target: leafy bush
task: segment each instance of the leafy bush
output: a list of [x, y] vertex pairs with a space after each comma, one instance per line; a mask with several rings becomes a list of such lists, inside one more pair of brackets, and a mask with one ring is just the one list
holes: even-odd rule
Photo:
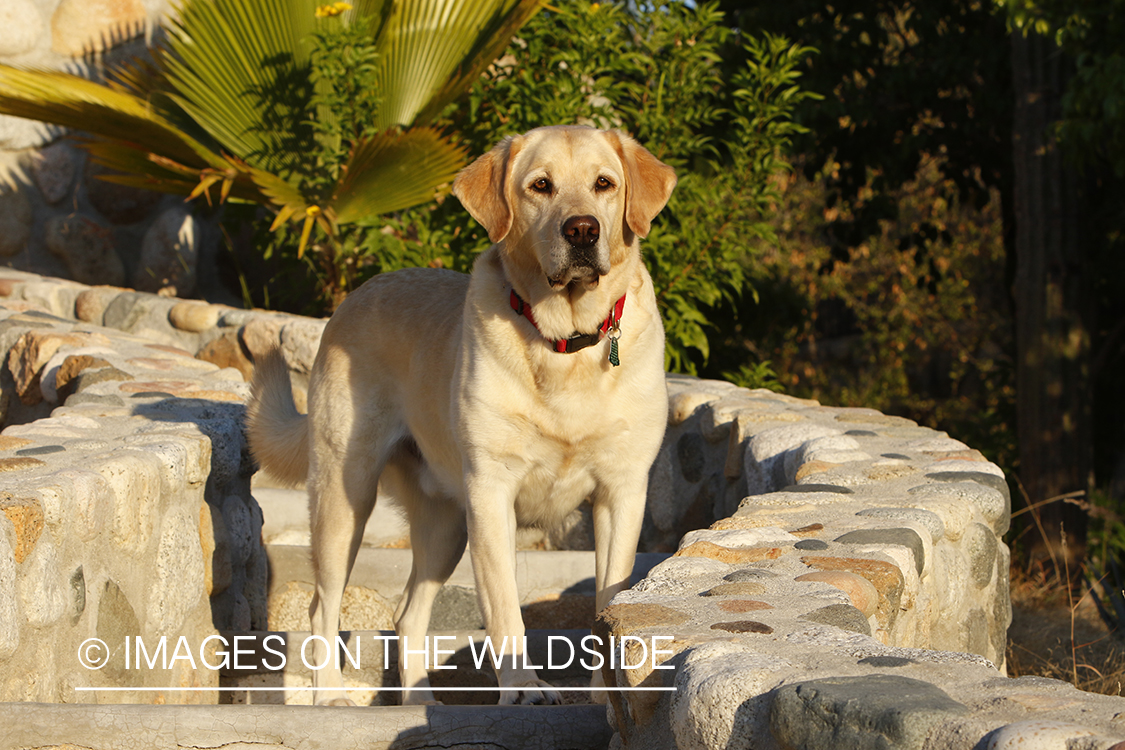
[[748, 341], [757, 359], [772, 361], [786, 392], [817, 398], [828, 403], [871, 407], [947, 431], [1006, 467], [1015, 461], [1014, 370], [1009, 304], [1005, 291], [1005, 253], [998, 195], [979, 209], [960, 200], [958, 186], [943, 176], [941, 158], [924, 155], [916, 178], [882, 196], [893, 203], [895, 219], [882, 220], [877, 233], [867, 237], [850, 255], [839, 257], [825, 222], [849, 222], [874, 195], [862, 191], [855, 201], [832, 201], [831, 175], [793, 175], [784, 185], [775, 217], [777, 243], [763, 244], [746, 273], [761, 291], [760, 305], [748, 300], [739, 316], [746, 326], [716, 341], [718, 362], [744, 361]]

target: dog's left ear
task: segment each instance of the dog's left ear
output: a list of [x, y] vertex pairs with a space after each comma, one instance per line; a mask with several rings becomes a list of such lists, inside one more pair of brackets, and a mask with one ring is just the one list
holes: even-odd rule
[[610, 131], [611, 135], [618, 139], [618, 152], [626, 171], [626, 200], [625, 217], [627, 225], [634, 233], [643, 238], [649, 233], [652, 221], [665, 205], [677, 183], [677, 179], [673, 169], [660, 161], [647, 150], [630, 137], [618, 131]]
[[506, 138], [459, 173], [453, 182], [452, 191], [466, 209], [486, 230], [492, 243], [499, 242], [509, 233], [512, 223], [512, 216], [508, 194], [510, 167], [522, 141], [520, 136]]

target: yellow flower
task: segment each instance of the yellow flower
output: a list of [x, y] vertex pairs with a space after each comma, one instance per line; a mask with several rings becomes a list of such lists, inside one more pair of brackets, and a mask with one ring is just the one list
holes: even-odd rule
[[317, 205], [313, 205], [306, 208], [306, 213], [307, 217], [311, 218], [315, 217], [323, 211]]
[[329, 5], [319, 6], [315, 11], [315, 17], [320, 18], [332, 17], [337, 16], [353, 8], [351, 4], [347, 2], [336, 2]]

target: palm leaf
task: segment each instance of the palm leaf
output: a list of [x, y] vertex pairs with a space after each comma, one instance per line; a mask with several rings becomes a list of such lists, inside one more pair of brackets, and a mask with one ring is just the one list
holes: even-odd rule
[[[308, 61], [312, 46], [310, 36], [317, 22], [314, 16], [317, 0], [210, 0], [206, 2], [187, 2], [181, 5], [179, 18], [170, 22], [168, 29], [170, 53], [163, 55], [163, 63], [177, 103], [228, 152], [258, 167], [281, 172], [291, 170], [301, 155], [300, 139], [309, 135], [298, 132], [308, 107]], [[276, 147], [287, 140], [295, 140], [288, 149]], [[289, 151], [289, 159], [278, 155]]]
[[198, 168], [226, 166], [220, 156], [170, 122], [149, 102], [122, 90], [110, 88], [67, 73], [18, 69], [0, 64], [0, 113], [37, 120], [95, 133], [121, 147], [141, 152], [159, 153], [187, 166]]
[[431, 128], [414, 128], [401, 134], [391, 131], [357, 143], [353, 150], [331, 204], [332, 212], [339, 223], [370, 223], [379, 215], [405, 209], [433, 199], [436, 185], [450, 182], [465, 161], [465, 152]]
[[512, 36], [542, 5], [542, 0], [417, 0], [416, 2], [396, 3], [376, 45], [380, 56], [379, 92], [382, 97], [378, 127], [384, 130], [392, 127], [426, 123], [462, 92], [504, 48]]

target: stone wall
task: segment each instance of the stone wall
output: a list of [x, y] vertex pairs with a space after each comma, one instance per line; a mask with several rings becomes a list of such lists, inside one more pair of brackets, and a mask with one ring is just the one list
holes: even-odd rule
[[[1125, 700], [1083, 693], [1064, 682], [1032, 677], [1006, 679], [1004, 669], [1006, 633], [1011, 617], [1008, 583], [1009, 551], [1001, 539], [1010, 521], [1010, 496], [1002, 471], [974, 450], [942, 433], [869, 409], [836, 408], [767, 392], [669, 375], [670, 428], [650, 484], [651, 532], [669, 539], [686, 519], [721, 516], [707, 528], [684, 533], [675, 554], [611, 602], [594, 627], [603, 640], [633, 636], [624, 653], [636, 669], [615, 668], [607, 682], [620, 687], [674, 687], [674, 692], [639, 691], [610, 694], [611, 718], [618, 731], [614, 747], [659, 748], [862, 749], [874, 748], [1025, 750], [1125, 749]], [[645, 658], [640, 643], [664, 637], [662, 659]]]
[[[93, 163], [62, 129], [29, 120], [0, 115], [0, 264], [38, 273], [69, 278], [88, 284], [128, 285], [139, 290], [191, 297], [199, 287], [218, 289], [213, 262], [200, 263], [200, 255], [213, 252], [216, 236], [212, 223], [193, 215], [202, 207], [185, 205], [182, 198], [109, 183], [98, 178], [106, 171]], [[70, 72], [99, 81], [107, 65], [145, 54], [145, 43], [171, 5], [170, 0], [4, 0], [0, 5], [0, 64]]]
[[[1004, 677], [1005, 635], [1009, 620], [1007, 527], [1011, 500], [1001, 471], [971, 448], [937, 431], [869, 409], [838, 408], [730, 384], [669, 375], [669, 430], [652, 473], [643, 545], [677, 552], [613, 601], [594, 626], [601, 636], [667, 637], [665, 662], [608, 672], [608, 682], [624, 687], [674, 687], [674, 692], [629, 691], [611, 695], [609, 714], [617, 730], [617, 747], [912, 748], [1123, 750], [1125, 700], [1087, 694], [1055, 680]], [[169, 299], [120, 289], [91, 287], [0, 270], [0, 351], [9, 351], [2, 387], [9, 422], [38, 421], [2, 430], [0, 440], [27, 440], [0, 451], [9, 555], [0, 579], [16, 606], [0, 613], [0, 633], [8, 633], [9, 663], [28, 658], [27, 643], [39, 644], [36, 659], [68, 660], [72, 645], [97, 629], [102, 608], [120, 632], [131, 611], [139, 627], [158, 626], [169, 583], [160, 577], [160, 550], [169, 537], [165, 559], [196, 566], [187, 523], [192, 509], [211, 516], [214, 550], [201, 523], [200, 591], [176, 589], [185, 622], [205, 619], [202, 591], [216, 592], [224, 553], [234, 569], [245, 559], [246, 584], [212, 600], [212, 626], [260, 627], [261, 605], [253, 596], [255, 550], [235, 552], [240, 527], [254, 533], [261, 516], [246, 494], [248, 464], [234, 420], [255, 353], [280, 345], [295, 376], [307, 375], [325, 321]], [[136, 486], [154, 487], [162, 488], [135, 522], [127, 512], [106, 512], [98, 543], [124, 551], [135, 530], [147, 541], [114, 558], [89, 543], [90, 519], [91, 497], [118, 509]], [[72, 700], [61, 677], [49, 688], [8, 688], [9, 699]], [[51, 617], [42, 616], [30, 592], [53, 586]], [[81, 563], [87, 603], [79, 607], [74, 562], [84, 553], [97, 562]], [[211, 448], [211, 473], [191, 458], [203, 455]], [[138, 566], [142, 549], [157, 556]], [[179, 494], [164, 487], [195, 487]], [[636, 664], [634, 640], [626, 651]]]
[[[0, 701], [83, 702], [75, 687], [216, 687], [219, 672], [185, 660], [171, 660], [168, 668], [126, 670], [120, 653], [126, 636], [141, 636], [151, 648], [167, 635], [169, 657], [182, 635], [195, 648], [218, 630], [265, 629], [267, 561], [260, 537], [262, 513], [250, 494], [251, 466], [240, 423], [247, 387], [238, 371], [200, 361], [182, 349], [73, 319], [75, 298], [87, 288], [68, 282], [31, 282], [20, 289], [32, 299], [38, 287], [55, 301], [44, 305], [10, 298], [0, 301], [0, 409], [4, 421], [0, 444]], [[98, 693], [100, 702], [214, 702], [217, 694], [209, 692]], [[104, 670], [85, 670], [75, 654], [95, 637], [116, 654]], [[61, 298], [70, 299], [70, 317], [52, 314]], [[86, 656], [97, 659], [97, 645]]]

